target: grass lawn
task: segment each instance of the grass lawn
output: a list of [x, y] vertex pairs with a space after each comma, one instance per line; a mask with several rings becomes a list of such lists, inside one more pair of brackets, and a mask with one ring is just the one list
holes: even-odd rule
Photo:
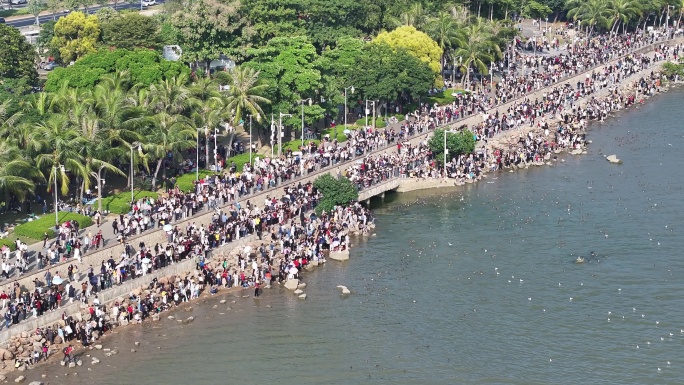
[[[130, 192], [120, 192], [122, 193], [114, 194], [102, 199], [102, 209], [115, 214], [128, 214], [131, 210], [130, 202], [131, 198]], [[134, 198], [136, 201], [142, 198], [150, 197], [156, 199], [158, 198], [159, 193], [148, 191], [138, 191], [134, 191]]]
[[30, 15], [29, 14], [27, 7], [15, 9], [7, 10], [0, 10], [0, 17], [7, 18], [14, 16], [26, 15]]
[[[15, 227], [14, 234], [32, 239], [34, 241], [42, 240], [45, 232], [52, 236], [54, 235], [55, 222], [55, 218], [54, 214], [46, 214], [33, 221], [23, 223]], [[59, 212], [59, 223], [61, 224], [69, 220], [75, 220], [80, 224], [80, 228], [84, 228], [93, 224], [92, 218], [82, 215], [69, 212]]]

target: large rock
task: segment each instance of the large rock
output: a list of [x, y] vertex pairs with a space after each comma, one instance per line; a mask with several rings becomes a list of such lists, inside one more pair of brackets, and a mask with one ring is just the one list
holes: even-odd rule
[[15, 379], [16, 384], [17, 383], [21, 382], [25, 380], [25, 378], [23, 375], [18, 377]]
[[98, 359], [93, 357], [92, 360], [91, 364], [93, 364], [94, 365], [99, 363], [101, 361]]
[[570, 154], [575, 155], [581, 155], [582, 153], [582, 149], [575, 149], [571, 151], [570, 150]]
[[338, 285], [337, 288], [340, 288], [342, 290], [342, 294], [349, 294], [351, 293], [349, 289], [345, 286], [341, 285]]
[[68, 365], [69, 368], [74, 368], [76, 365], [76, 363], [72, 362], [71, 361]]
[[30, 385], [44, 385], [44, 383], [39, 381], [32, 381], [32, 382], [28, 384]]
[[299, 283], [298, 285], [298, 289], [302, 289], [306, 288], [306, 283]]
[[297, 279], [291, 279], [287, 281], [286, 281], [284, 285], [284, 287], [290, 290], [296, 290], [298, 286], [299, 282], [299, 280]]
[[295, 295], [298, 295], [303, 293], [303, 290], [299, 289], [296, 289], [294, 292]]
[[14, 354], [10, 351], [5, 349], [0, 349], [0, 359], [5, 360], [11, 360], [14, 358]]
[[96, 344], [98, 345], [94, 345], [94, 348], [98, 350], [100, 350], [104, 347], [100, 344]]
[[301, 294], [297, 297], [301, 299], [306, 299], [307, 295], [305, 294]]
[[606, 157], [606, 161], [607, 160], [611, 163], [615, 164], [619, 164], [623, 162], [621, 160], [617, 158], [617, 156], [613, 154]]
[[331, 251], [330, 254], [330, 258], [334, 260], [341, 261], [349, 260], [349, 252], [350, 251], [347, 250], [343, 251]]

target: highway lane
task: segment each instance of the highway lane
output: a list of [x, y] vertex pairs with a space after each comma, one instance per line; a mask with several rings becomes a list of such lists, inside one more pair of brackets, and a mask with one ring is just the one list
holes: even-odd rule
[[[11, 20], [7, 20], [6, 24], [17, 28], [35, 25], [35, 17], [31, 16], [26, 16], [19, 19]], [[39, 22], [42, 23], [58, 19], [69, 14], [69, 13], [59, 12], [54, 15], [50, 14], [39, 16]], [[129, 9], [140, 9], [140, 2], [133, 3], [119, 2], [115, 9], [119, 11]], [[88, 14], [93, 14], [103, 7], [103, 6], [97, 6], [89, 7], [87, 11]], [[113, 3], [105, 6], [106, 7], [113, 7]], [[84, 9], [79, 9], [79, 11], [86, 13]], [[164, 2], [158, 0], [157, 3], [159, 4]]]

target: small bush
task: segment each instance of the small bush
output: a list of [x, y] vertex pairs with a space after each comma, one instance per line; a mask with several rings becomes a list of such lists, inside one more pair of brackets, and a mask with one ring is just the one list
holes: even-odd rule
[[3, 245], [7, 245], [10, 249], [12, 251], [14, 251], [16, 249], [16, 245], [15, 240], [11, 239], [0, 239], [0, 249]]
[[356, 188], [350, 180], [344, 177], [337, 178], [333, 177], [329, 172], [316, 178], [313, 184], [316, 188], [320, 190], [323, 196], [320, 202], [316, 207], [315, 211], [319, 214], [323, 211], [330, 212], [335, 205], [346, 205], [358, 199], [358, 192]]
[[[194, 184], [196, 180], [196, 172], [190, 172], [179, 176], [176, 180], [176, 186], [182, 191], [186, 192], [190, 192], [194, 190]], [[208, 175], [212, 175], [213, 173], [212, 171], [204, 169], [199, 169], [199, 178], [201, 179]]]
[[[131, 210], [130, 202], [131, 198], [130, 192], [123, 192], [118, 194], [112, 195], [102, 199], [102, 209], [115, 214], [128, 214]], [[136, 201], [142, 198], [150, 197], [156, 199], [158, 198], [159, 194], [151, 191], [134, 191], [134, 199]]]
[[[22, 236], [37, 240], [42, 240], [46, 231], [51, 237], [54, 233], [55, 219], [54, 214], [47, 214], [40, 217], [39, 219], [23, 223], [15, 228], [14, 233], [19, 236]], [[82, 229], [92, 225], [93, 221], [90, 217], [70, 212], [59, 212], [59, 223], [61, 224], [69, 220], [76, 220]]]

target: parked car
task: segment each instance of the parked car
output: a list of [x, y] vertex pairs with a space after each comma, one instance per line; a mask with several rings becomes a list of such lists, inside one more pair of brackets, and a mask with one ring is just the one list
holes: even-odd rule
[[142, 0], [142, 6], [146, 7], [155, 5], [156, 4], [156, 0]]
[[27, 0], [12, 0], [10, 1], [12, 5], [15, 5], [27, 3]]
[[45, 65], [44, 69], [47, 71], [51, 71], [60, 66], [55, 62], [49, 62], [49, 63]]

